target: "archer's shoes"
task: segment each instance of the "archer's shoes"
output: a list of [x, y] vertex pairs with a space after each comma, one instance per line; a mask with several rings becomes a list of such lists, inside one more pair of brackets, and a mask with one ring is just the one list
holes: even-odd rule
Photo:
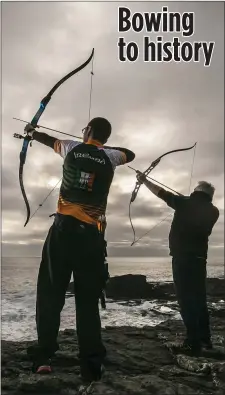
[[33, 363], [32, 370], [33, 373], [42, 374], [50, 374], [52, 372], [51, 365], [51, 360], [49, 359], [45, 359], [47, 360], [44, 360]]

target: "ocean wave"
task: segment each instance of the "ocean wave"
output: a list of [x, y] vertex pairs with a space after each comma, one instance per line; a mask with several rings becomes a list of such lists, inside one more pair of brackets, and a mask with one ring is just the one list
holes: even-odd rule
[[[102, 323], [102, 327], [109, 326], [121, 326], [126, 325], [131, 326], [142, 327], [146, 325], [154, 326], [165, 320], [169, 315], [175, 318], [179, 318], [179, 314], [176, 309], [176, 303], [168, 305], [163, 305], [156, 301], [142, 301], [138, 303], [134, 301], [124, 302], [120, 302], [116, 303], [111, 300], [107, 300], [107, 310], [100, 310], [100, 312]], [[21, 341], [36, 340], [35, 307], [35, 293], [29, 293], [25, 295], [19, 293], [10, 298], [2, 298], [2, 340]], [[75, 305], [74, 298], [72, 297], [67, 299], [61, 315], [61, 325], [60, 330], [75, 328]]]

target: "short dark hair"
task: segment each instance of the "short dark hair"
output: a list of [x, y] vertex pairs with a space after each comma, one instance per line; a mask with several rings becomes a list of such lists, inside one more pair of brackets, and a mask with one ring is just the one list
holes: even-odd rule
[[101, 143], [105, 143], [111, 134], [111, 126], [110, 122], [106, 119], [101, 117], [95, 117], [97, 118], [93, 118], [88, 124], [88, 126], [90, 126], [92, 130], [92, 135], [94, 140], [95, 139], [101, 142]]

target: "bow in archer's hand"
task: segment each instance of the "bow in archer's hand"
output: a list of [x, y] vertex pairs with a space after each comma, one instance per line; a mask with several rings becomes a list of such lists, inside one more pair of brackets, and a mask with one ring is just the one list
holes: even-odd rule
[[144, 183], [146, 179], [146, 177], [144, 173], [142, 173], [138, 170], [136, 170], [136, 173], [137, 181], [140, 185]]
[[195, 147], [197, 143], [196, 142], [193, 146], [186, 148], [178, 149], [169, 151], [165, 153], [153, 161], [150, 165], [143, 173], [139, 172], [137, 173], [138, 175], [138, 179], [135, 185], [135, 187], [132, 193], [129, 205], [129, 217], [131, 225], [133, 232], [133, 241], [131, 245], [133, 245], [136, 241], [135, 234], [135, 230], [132, 222], [131, 215], [131, 205], [135, 200], [139, 191], [140, 188], [144, 180], [150, 173], [159, 163], [164, 156], [165, 158], [165, 156], [176, 152], [185, 151], [189, 150]]
[[24, 131], [27, 135], [24, 137], [15, 133], [13, 137], [19, 138], [23, 138], [23, 143], [22, 148], [20, 154], [19, 175], [19, 179], [21, 191], [24, 199], [27, 211], [27, 217], [24, 226], [26, 226], [30, 218], [30, 206], [26, 194], [23, 182], [23, 169], [26, 159], [28, 147], [31, 142], [32, 138], [32, 132], [37, 126], [39, 120], [51, 98], [53, 94], [59, 87], [61, 85], [68, 79], [80, 71], [87, 66], [93, 57], [94, 53], [94, 48], [89, 58], [81, 65], [69, 73], [57, 82], [54, 86], [49, 92], [41, 101], [40, 106], [38, 110], [31, 121], [30, 124], [25, 127]]

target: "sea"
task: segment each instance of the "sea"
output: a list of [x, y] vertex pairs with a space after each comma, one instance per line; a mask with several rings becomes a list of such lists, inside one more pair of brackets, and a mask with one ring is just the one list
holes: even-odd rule
[[[36, 284], [40, 260], [40, 258], [35, 257], [18, 258], [6, 257], [2, 258], [1, 283], [1, 336], [3, 340], [18, 341], [36, 340], [35, 315]], [[105, 311], [100, 308], [102, 327], [109, 326], [132, 326], [141, 327], [146, 325], [151, 326], [155, 326], [169, 317], [179, 320], [180, 316], [176, 302], [167, 302], [165, 305], [155, 300], [137, 302], [133, 301], [126, 303], [122, 301], [117, 303], [112, 300], [107, 300], [107, 307]], [[167, 258], [133, 258], [117, 258], [108, 258], [110, 276], [117, 276], [125, 274], [142, 274], [147, 276], [147, 281], [172, 281], [171, 260]], [[65, 305], [61, 315], [61, 325], [60, 330], [69, 329], [75, 329], [75, 308], [74, 297], [66, 298]], [[208, 263], [208, 277], [224, 278], [224, 267], [222, 263]]]

